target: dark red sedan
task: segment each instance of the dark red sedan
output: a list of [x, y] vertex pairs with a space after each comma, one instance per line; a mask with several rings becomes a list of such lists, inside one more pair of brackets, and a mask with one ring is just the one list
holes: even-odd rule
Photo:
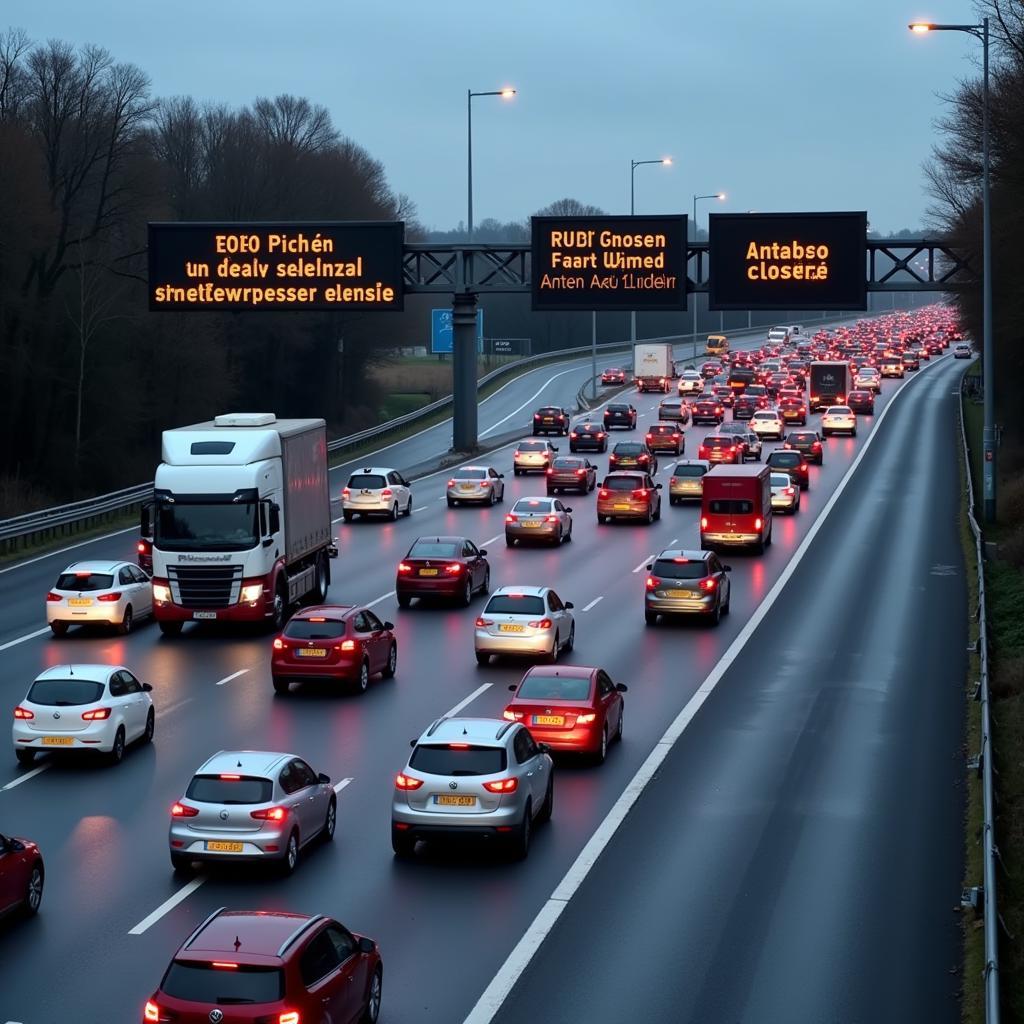
[[847, 397], [847, 404], [855, 414], [862, 414], [873, 415], [874, 411], [874, 392], [861, 389], [859, 390], [852, 390]]
[[354, 684], [361, 693], [368, 688], [370, 676], [378, 673], [387, 680], [395, 675], [397, 660], [397, 642], [391, 622], [382, 622], [371, 609], [358, 606], [332, 605], [306, 608], [296, 613], [273, 641], [271, 671], [275, 694], [287, 694], [292, 681], [338, 681]]
[[487, 594], [490, 584], [490, 572], [485, 549], [479, 549], [469, 538], [453, 536], [418, 537], [398, 567], [396, 581], [396, 596], [400, 608], [408, 608], [413, 598], [442, 598], [458, 600], [464, 607], [470, 605], [474, 593]]
[[538, 743], [545, 743], [553, 750], [590, 754], [600, 763], [604, 761], [609, 742], [621, 739], [622, 733], [625, 684], [615, 684], [603, 669], [580, 666], [537, 666], [530, 669], [519, 683], [508, 686], [515, 693], [504, 712], [504, 717], [511, 721], [521, 721]]
[[44, 877], [43, 859], [36, 844], [26, 839], [0, 835], [0, 917], [12, 912], [20, 912], [32, 916], [38, 911], [43, 893]]

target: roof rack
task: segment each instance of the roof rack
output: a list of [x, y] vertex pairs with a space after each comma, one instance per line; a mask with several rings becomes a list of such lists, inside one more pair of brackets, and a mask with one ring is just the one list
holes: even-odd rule
[[442, 716], [433, 722], [433, 723], [428, 729], [425, 735], [430, 737], [434, 733], [441, 724], [447, 720], [447, 716]]
[[207, 925], [227, 908], [222, 906], [211, 913], [204, 921], [199, 924], [184, 943], [183, 948], [189, 948], [199, 935], [207, 926]]
[[510, 728], [517, 724], [514, 720], [502, 723], [496, 734], [495, 739], [497, 740], [501, 739]]
[[324, 915], [317, 914], [301, 924], [296, 929], [281, 945], [277, 953], [278, 957], [283, 957], [286, 950], [298, 940], [304, 933], [317, 924], [325, 919]]

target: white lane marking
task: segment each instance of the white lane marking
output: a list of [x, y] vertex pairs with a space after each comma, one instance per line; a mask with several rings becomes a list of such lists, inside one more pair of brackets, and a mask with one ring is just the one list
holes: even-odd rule
[[533, 395], [510, 413], [496, 422], [490, 427], [478, 434], [481, 439], [492, 433], [505, 422], [517, 415], [539, 397], [554, 380], [569, 373], [577, 372], [578, 367], [571, 367], [571, 368], [561, 371], [549, 377]]
[[365, 605], [366, 608], [370, 608], [395, 595], [395, 589], [390, 591]]
[[669, 545], [669, 547], [674, 547], [678, 542], [678, 538], [673, 538]]
[[[708, 676], [669, 726], [584, 847], [466, 1018], [463, 1024], [490, 1024], [541, 945], [649, 782], [653, 778], [674, 745], [719, 683], [781, 594], [864, 457], [878, 433], [877, 428], [895, 403], [891, 399], [876, 420], [873, 429], [776, 582]], [[893, 396], [904, 391], [903, 386]]]
[[331, 524], [334, 525], [342, 521], [343, 517], [343, 516], [331, 520]]
[[6, 791], [12, 789], [26, 781], [38, 775], [52, 766], [49, 762], [36, 768], [22, 775], [0, 788], [0, 792]]
[[590, 610], [594, 607], [603, 599], [603, 595], [596, 598], [587, 605], [583, 607], [582, 611], [586, 612]]
[[3, 651], [32, 639], [36, 638], [50, 631], [49, 627], [45, 627], [0, 645], [0, 651]]
[[355, 780], [351, 777], [347, 777], [342, 779], [333, 786], [335, 793], [338, 794]]
[[131, 527], [87, 539], [60, 549], [24, 560], [6, 568], [0, 569], [0, 574], [4, 574], [34, 563], [50, 558], [81, 547], [90, 544], [129, 532], [136, 531], [140, 528], [136, 525]]
[[157, 714], [164, 715], [176, 710], [191, 701], [194, 697], [187, 697], [174, 703], [165, 708], [162, 708], [157, 711]]
[[640, 572], [646, 569], [647, 564], [651, 562], [656, 556], [652, 554], [647, 556], [637, 567], [632, 570], [632, 573], [635, 574]]
[[482, 546], [486, 546], [491, 544], [500, 539], [504, 536], [504, 533], [499, 533], [499, 534], [483, 542]]
[[417, 512], [424, 511], [426, 510], [428, 506], [421, 506], [413, 509], [413, 512]]
[[456, 715], [464, 708], [489, 688], [491, 687], [492, 683], [484, 683], [469, 695], [445, 713], [444, 717], [452, 717]]
[[[446, 494], [437, 498], [438, 501], [445, 501], [447, 498]], [[437, 474], [433, 474], [431, 475], [435, 475]]]
[[247, 668], [239, 670], [224, 678], [216, 682], [216, 686], [222, 686], [231, 681], [249, 672], [251, 670]]
[[131, 935], [141, 935], [146, 931], [157, 921], [204, 884], [207, 876], [203, 875], [195, 878], [186, 883], [182, 888], [131, 929], [127, 933]]

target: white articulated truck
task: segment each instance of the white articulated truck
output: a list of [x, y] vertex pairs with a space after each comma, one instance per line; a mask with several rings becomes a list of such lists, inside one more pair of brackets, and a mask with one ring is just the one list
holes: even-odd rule
[[639, 392], [658, 391], [666, 393], [670, 390], [673, 373], [673, 349], [670, 343], [636, 343], [634, 349], [633, 373]]
[[325, 420], [319, 419], [277, 419], [273, 413], [242, 413], [217, 416], [214, 421], [163, 431], [161, 463], [156, 472], [152, 515], [153, 609], [162, 634], [177, 635], [186, 621], [264, 623], [268, 628], [281, 629], [290, 607], [302, 601], [324, 602], [330, 580], [329, 557], [337, 554], [331, 536]]

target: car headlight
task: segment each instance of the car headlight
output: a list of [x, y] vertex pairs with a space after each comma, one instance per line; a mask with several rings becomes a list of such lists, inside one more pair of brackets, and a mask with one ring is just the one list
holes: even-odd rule
[[152, 595], [154, 600], [158, 602], [168, 602], [172, 599], [169, 585], [153, 583], [152, 588]]
[[244, 585], [241, 590], [241, 602], [246, 603], [256, 602], [263, 596], [264, 586], [262, 583]]

